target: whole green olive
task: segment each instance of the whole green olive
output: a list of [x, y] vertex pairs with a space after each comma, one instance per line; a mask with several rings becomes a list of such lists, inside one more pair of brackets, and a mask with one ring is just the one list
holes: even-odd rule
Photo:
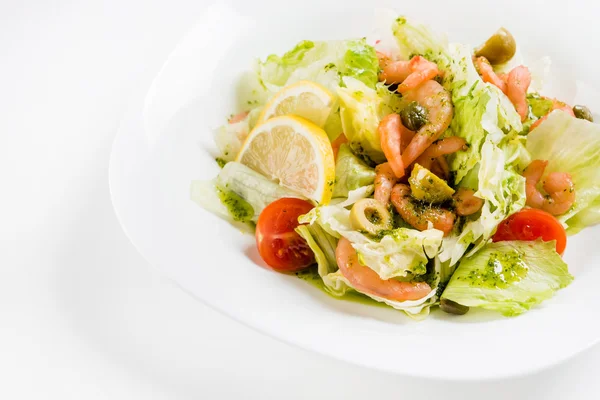
[[469, 307], [468, 306], [464, 306], [453, 301], [443, 298], [440, 301], [440, 308], [445, 312], [451, 314], [459, 315], [463, 315], [467, 313], [469, 311]]
[[412, 101], [407, 105], [400, 111], [400, 115], [402, 123], [406, 128], [412, 131], [417, 131], [428, 122], [428, 114], [427, 110], [416, 101]]
[[593, 117], [591, 112], [588, 107], [581, 105], [577, 105], [573, 106], [573, 111], [576, 117], [576, 118], [588, 120], [588, 121], [593, 122]]
[[516, 41], [510, 32], [504, 28], [500, 28], [483, 44], [474, 52], [477, 57], [483, 56], [493, 65], [501, 64], [510, 60], [514, 55], [516, 51]]

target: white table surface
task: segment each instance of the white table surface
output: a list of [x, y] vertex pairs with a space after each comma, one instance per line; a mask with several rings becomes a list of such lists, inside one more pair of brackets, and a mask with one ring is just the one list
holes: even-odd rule
[[364, 369], [288, 346], [250, 330], [200, 304], [150, 267], [129, 243], [117, 221], [108, 196], [107, 166], [110, 149], [119, 119], [133, 90], [153, 77], [172, 48], [199, 16], [202, 0], [104, 0], [82, 1], [2, 0], [0, 4], [0, 249], [0, 399], [293, 399], [321, 398], [368, 399], [374, 398], [425, 399], [595, 399], [600, 391], [600, 348], [592, 349], [560, 366], [517, 380], [467, 384], [406, 378]]

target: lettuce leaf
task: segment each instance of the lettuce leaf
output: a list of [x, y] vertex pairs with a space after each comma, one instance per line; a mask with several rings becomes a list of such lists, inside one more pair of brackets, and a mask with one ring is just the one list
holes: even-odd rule
[[397, 41], [400, 59], [408, 60], [414, 55], [421, 55], [428, 59], [437, 63], [443, 60], [441, 58], [446, 58], [447, 44], [447, 40], [444, 36], [439, 35], [432, 31], [426, 26], [410, 21], [404, 16], [398, 16], [394, 21], [391, 28], [394, 35]]
[[483, 308], [500, 312], [506, 316], [514, 316], [522, 313], [552, 297], [556, 291], [569, 285], [574, 278], [569, 274], [567, 266], [555, 250], [555, 242], [531, 241], [507, 241], [489, 244], [472, 256], [462, 260], [444, 291], [441, 297], [466, 306]]
[[449, 53], [451, 58], [444, 84], [446, 88], [452, 92], [452, 98], [454, 106], [454, 117], [450, 127], [451, 134], [465, 139], [469, 145], [467, 151], [457, 152], [449, 158], [450, 169], [454, 172], [454, 183], [459, 184], [480, 161], [481, 148], [487, 136], [491, 135], [491, 140], [495, 143], [500, 142], [507, 132], [519, 132], [523, 129], [520, 118], [514, 107], [506, 96], [495, 86], [483, 82], [479, 76], [472, 61], [471, 51], [465, 46], [460, 44], [450, 44]]
[[[465, 253], [471, 244], [476, 243], [475, 247], [468, 254], [472, 254], [484, 245], [494, 232], [498, 224], [507, 217], [524, 207], [526, 198], [525, 189], [525, 180], [507, 160], [507, 153], [500, 147], [490, 140], [486, 140], [481, 149], [481, 160], [478, 172], [478, 189], [474, 195], [484, 200], [484, 204], [479, 215], [466, 218], [463, 227], [458, 224], [458, 229], [445, 239], [442, 245], [442, 251], [439, 257], [442, 262], [450, 261], [450, 265], [456, 264]], [[519, 159], [514, 158], [513, 162], [518, 163]]]
[[400, 97], [392, 93], [382, 84], [377, 84], [374, 88], [370, 88], [361, 81], [351, 78], [343, 78], [344, 86], [337, 90], [340, 102], [340, 113], [343, 130], [354, 153], [365, 159], [378, 163], [386, 162], [386, 160], [381, 148], [380, 140], [377, 129], [382, 118], [389, 114], [400, 110]]
[[336, 168], [335, 173], [336, 177], [336, 181], [333, 192], [333, 197], [348, 197], [349, 192], [364, 186], [373, 185], [375, 176], [375, 170], [367, 165], [363, 161], [353, 154], [348, 145], [342, 144], [339, 149], [336, 164]]
[[364, 39], [357, 39], [353, 40], [312, 42], [308, 41], [302, 41], [282, 56], [271, 55], [263, 62], [258, 63], [257, 72], [261, 81], [273, 94], [282, 87], [300, 80], [310, 80], [321, 84], [327, 87], [333, 92], [340, 86], [341, 82], [340, 78], [348, 76], [357, 79], [370, 87], [374, 87], [378, 80], [378, 61], [375, 50], [372, 46], [368, 45]]
[[553, 111], [548, 118], [529, 134], [527, 138], [527, 148], [534, 159], [540, 159], [549, 161], [546, 173], [558, 171], [571, 174], [575, 188], [576, 200], [572, 208], [564, 214], [558, 217], [560, 221], [566, 224], [568, 234], [574, 234], [587, 226], [600, 223], [600, 126], [581, 119], [574, 118], [561, 111]]
[[230, 221], [234, 221], [235, 216], [221, 201], [218, 191], [232, 192], [249, 204], [253, 211], [250, 221], [256, 222], [261, 212], [267, 205], [276, 200], [285, 197], [303, 198], [302, 196], [271, 181], [257, 172], [238, 162], [227, 162], [214, 180], [206, 181], [192, 181], [190, 192], [191, 199], [207, 210]]

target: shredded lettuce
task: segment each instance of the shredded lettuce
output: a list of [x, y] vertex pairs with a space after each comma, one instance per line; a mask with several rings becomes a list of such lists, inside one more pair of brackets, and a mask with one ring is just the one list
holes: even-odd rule
[[313, 42], [309, 41], [302, 41], [282, 56], [272, 55], [258, 65], [258, 75], [267, 88], [273, 92], [284, 86], [300, 80], [308, 79], [324, 85], [334, 92], [336, 88], [340, 86], [340, 77], [348, 76], [359, 80], [371, 88], [377, 83], [378, 69], [378, 60], [374, 48], [366, 43], [365, 39], [356, 39], [354, 40]]
[[573, 279], [569, 272], [566, 264], [556, 252], [554, 242], [533, 241], [508, 241], [489, 244], [470, 257], [462, 259], [441, 297], [469, 307], [477, 307], [497, 311], [507, 316], [514, 316], [522, 313], [552, 297], [556, 291], [569, 285]]
[[574, 118], [561, 111], [553, 111], [548, 118], [529, 134], [527, 140], [527, 148], [534, 159], [549, 160], [546, 173], [559, 171], [569, 173], [572, 177], [575, 188], [576, 198], [575, 202], [571, 209], [559, 217], [559, 220], [567, 225], [567, 233], [573, 234], [590, 225], [600, 223], [600, 126], [585, 120]]
[[365, 164], [366, 163], [353, 154], [348, 145], [342, 144], [339, 149], [336, 162], [336, 168], [335, 173], [336, 177], [336, 181], [333, 192], [333, 197], [348, 197], [349, 192], [364, 186], [372, 185], [374, 183], [375, 173], [374, 169]]
[[381, 83], [372, 88], [369, 87], [362, 82], [352, 78], [343, 78], [344, 87], [340, 87], [337, 92], [340, 102], [340, 111], [343, 130], [353, 151], [365, 159], [380, 163], [386, 160], [381, 148], [379, 135], [377, 129], [382, 118], [391, 113], [399, 111], [401, 99], [391, 92]]
[[398, 16], [394, 21], [392, 25], [392, 31], [397, 41], [400, 59], [408, 60], [414, 55], [421, 55], [430, 60], [430, 61], [439, 62], [441, 58], [446, 58], [447, 44], [447, 39], [443, 36], [439, 35], [432, 31], [427, 26], [409, 21], [405, 16]]
[[[507, 155], [504, 150], [490, 140], [486, 140], [481, 149], [481, 160], [478, 172], [478, 189], [474, 195], [484, 200], [484, 204], [479, 215], [474, 217], [468, 217], [461, 229], [454, 232], [448, 237], [443, 240], [442, 251], [439, 257], [442, 262], [450, 261], [450, 265], [456, 264], [465, 253], [471, 244], [477, 243], [469, 254], [472, 254], [484, 245], [494, 232], [498, 224], [507, 217], [524, 207], [526, 198], [525, 189], [525, 180], [512, 165], [507, 163]], [[518, 158], [513, 161], [518, 162]]]
[[424, 275], [427, 271], [426, 265], [429, 259], [437, 255], [443, 236], [443, 232], [433, 229], [422, 231], [406, 228], [398, 228], [387, 232], [380, 238], [373, 238], [353, 229], [350, 219], [350, 211], [338, 206], [321, 206], [312, 210], [307, 214], [299, 218], [300, 223], [318, 224], [331, 235], [337, 238], [344, 237], [351, 241], [362, 263], [369, 266], [383, 279]]
[[451, 60], [445, 82], [446, 88], [451, 91], [454, 107], [454, 117], [450, 127], [451, 134], [465, 139], [468, 144], [468, 149], [454, 154], [450, 158], [450, 167], [454, 174], [454, 183], [458, 185], [481, 160], [481, 148], [487, 136], [491, 135], [490, 139], [495, 143], [500, 142], [507, 132], [519, 132], [523, 129], [520, 118], [514, 107], [503, 93], [493, 85], [484, 83], [479, 76], [472, 61], [471, 51], [465, 46], [460, 44], [451, 44], [449, 50]]

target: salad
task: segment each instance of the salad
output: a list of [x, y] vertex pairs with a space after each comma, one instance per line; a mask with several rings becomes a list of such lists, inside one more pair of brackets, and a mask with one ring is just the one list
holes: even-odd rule
[[449, 313], [463, 315], [472, 307], [497, 311], [507, 316], [519, 315], [551, 297], [574, 280], [562, 258], [568, 236], [600, 221], [600, 129], [587, 106], [569, 104], [544, 94], [543, 83], [549, 64], [548, 58], [525, 64], [514, 37], [502, 27], [478, 47], [448, 42], [445, 37], [405, 17], [389, 13], [375, 37], [334, 41], [302, 41], [283, 55], [269, 55], [244, 76], [242, 101], [247, 107], [231, 117], [215, 134], [221, 170], [214, 180], [192, 182], [191, 198], [207, 209], [236, 224], [244, 224], [254, 230], [260, 256], [273, 270], [294, 274], [317, 283], [325, 292], [340, 298], [360, 296], [397, 309], [416, 319], [426, 317], [434, 305]]

